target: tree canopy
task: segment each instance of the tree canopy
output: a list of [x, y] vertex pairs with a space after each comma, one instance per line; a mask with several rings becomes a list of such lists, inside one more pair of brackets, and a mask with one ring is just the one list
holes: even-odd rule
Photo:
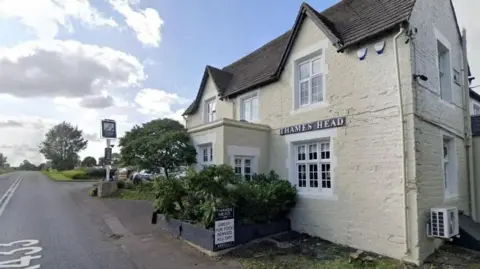
[[38, 167], [30, 162], [31, 161], [25, 160], [19, 165], [18, 169], [21, 170], [28, 171], [32, 171], [39, 170], [39, 167]]
[[54, 126], [48, 131], [44, 140], [40, 146], [40, 152], [44, 155], [47, 160], [51, 161], [52, 167], [59, 170], [64, 170], [73, 169], [80, 159], [78, 153], [87, 147], [88, 141], [83, 138], [83, 132], [76, 127], [67, 122], [63, 122]]
[[8, 166], [7, 157], [3, 155], [5, 154], [1, 153], [0, 154], [0, 168], [6, 168]]
[[138, 166], [143, 169], [159, 170], [165, 172], [167, 178], [170, 171], [177, 169], [178, 167], [192, 164], [196, 162], [196, 151], [184, 126], [177, 121], [165, 118], [153, 120], [140, 126], [136, 125], [121, 138], [119, 142], [121, 149], [121, 161], [126, 165]]
[[91, 167], [96, 166], [97, 162], [95, 158], [91, 156], [86, 156], [88, 157], [85, 157], [81, 163], [81, 166], [84, 167]]

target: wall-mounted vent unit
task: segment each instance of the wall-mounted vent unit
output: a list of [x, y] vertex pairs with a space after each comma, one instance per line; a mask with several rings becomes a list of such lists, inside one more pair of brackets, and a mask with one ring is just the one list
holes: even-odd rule
[[445, 239], [449, 239], [455, 236], [459, 235], [459, 224], [458, 209], [455, 207], [446, 207], [444, 208], [432, 208], [430, 211], [430, 236], [433, 237], [441, 238]]

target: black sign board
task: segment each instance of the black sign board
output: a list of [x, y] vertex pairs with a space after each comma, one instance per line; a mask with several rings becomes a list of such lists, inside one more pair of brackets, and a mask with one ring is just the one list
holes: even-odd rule
[[106, 147], [104, 153], [104, 158], [105, 164], [110, 164], [112, 159], [112, 148], [108, 147]]
[[299, 133], [312, 131], [326, 129], [341, 127], [346, 125], [346, 118], [344, 117], [336, 117], [338, 118], [334, 118], [323, 120], [317, 121], [309, 123], [302, 124], [281, 128], [280, 133], [281, 136], [286, 135]]
[[214, 251], [229, 248], [235, 246], [235, 227], [234, 208], [224, 208], [217, 210], [215, 217], [215, 222]]
[[111, 139], [111, 138], [115, 139], [117, 137], [116, 128], [116, 123], [114, 120], [104, 119], [106, 120], [102, 120], [101, 125], [102, 130], [101, 130], [103, 139], [104, 138]]

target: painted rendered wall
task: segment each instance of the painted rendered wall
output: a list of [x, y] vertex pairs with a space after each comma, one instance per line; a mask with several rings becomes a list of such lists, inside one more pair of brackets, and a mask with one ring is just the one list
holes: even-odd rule
[[217, 121], [222, 118], [233, 118], [233, 103], [226, 101], [221, 101], [218, 97], [218, 91], [212, 79], [209, 77], [205, 85], [205, 88], [202, 96], [201, 101], [199, 108], [195, 114], [188, 116], [186, 127], [190, 128], [204, 124], [205, 101], [214, 98], [216, 99], [216, 110], [217, 108], [216, 117]]
[[225, 163], [229, 164], [233, 164], [233, 160], [234, 156], [251, 156], [255, 157], [255, 172], [260, 173], [266, 173], [270, 170], [268, 165], [269, 157], [269, 144], [270, 132], [262, 131], [230, 126], [226, 126], [224, 130], [225, 148]]
[[[468, 185], [466, 155], [464, 140], [463, 97], [462, 87], [454, 83], [452, 77], [453, 97], [453, 103], [448, 103], [440, 99], [440, 92], [437, 57], [437, 37], [439, 32], [450, 43], [452, 68], [463, 74], [461, 38], [457, 29], [453, 11], [449, 0], [439, 0], [431, 1], [424, 0], [416, 2], [411, 18], [411, 26], [419, 29], [413, 44], [414, 65], [416, 73], [425, 75], [429, 78], [427, 82], [421, 82], [421, 85], [415, 84], [413, 107], [415, 112], [415, 135], [416, 183], [410, 187], [416, 190], [417, 200], [417, 211], [418, 236], [413, 244], [415, 246], [412, 250], [415, 259], [422, 260], [432, 253], [442, 241], [429, 239], [425, 236], [425, 224], [430, 208], [445, 205], [454, 205], [468, 214]], [[457, 158], [458, 192], [455, 198], [445, 198], [444, 188], [442, 154], [443, 150], [442, 134], [450, 135], [455, 138]]]
[[[270, 168], [296, 184], [292, 171], [294, 167], [289, 152], [293, 137], [279, 135], [279, 129], [287, 126], [340, 116], [347, 116], [347, 126], [337, 129], [332, 141], [332, 147], [336, 156], [336, 166], [334, 170], [334, 195], [330, 197], [313, 197], [300, 196], [298, 204], [291, 217], [293, 228], [334, 242], [403, 259], [404, 250], [403, 187], [401, 173], [401, 152], [400, 133], [401, 123], [397, 107], [398, 100], [392, 39], [394, 34], [389, 35], [381, 39], [387, 42], [385, 53], [378, 56], [373, 48], [373, 43], [368, 43], [369, 52], [365, 61], [359, 61], [355, 50], [338, 53], [318, 27], [307, 18], [301, 29], [280, 81], [259, 89], [260, 101], [260, 123], [269, 125], [273, 129], [270, 148]], [[326, 62], [326, 103], [315, 107], [293, 111], [294, 61], [322, 48], [327, 50], [324, 54]], [[401, 66], [409, 66], [409, 46], [399, 40]], [[411, 85], [410, 74], [402, 74], [402, 83]], [[321, 137], [329, 134], [320, 132], [316, 137]], [[299, 136], [300, 141], [306, 137]]]

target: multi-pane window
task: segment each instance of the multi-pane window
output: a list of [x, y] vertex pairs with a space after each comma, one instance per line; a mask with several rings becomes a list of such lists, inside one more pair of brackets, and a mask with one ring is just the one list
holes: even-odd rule
[[255, 95], [248, 98], [241, 99], [241, 120], [245, 120], [251, 122], [253, 122], [258, 121], [259, 117], [259, 106], [258, 95]]
[[315, 189], [332, 189], [332, 181], [330, 172], [331, 166], [331, 158], [330, 141], [322, 141], [295, 145], [295, 162], [296, 172], [297, 188], [308, 190]]
[[205, 122], [208, 123], [212, 122], [216, 120], [216, 101], [217, 100], [213, 99], [205, 102]]
[[456, 156], [454, 142], [453, 138], [443, 137], [442, 161], [444, 177], [444, 184], [445, 192], [446, 196], [452, 196], [456, 193], [458, 182], [458, 176], [456, 170]]
[[297, 102], [297, 106], [300, 107], [316, 103], [322, 102], [324, 93], [323, 92], [323, 83], [322, 60], [319, 56], [309, 60], [301, 63], [298, 66], [298, 89], [296, 95]]
[[213, 164], [213, 147], [210, 145], [207, 145], [200, 147], [200, 152], [201, 156], [200, 157], [201, 165], [204, 167], [208, 166], [212, 164]]
[[439, 80], [440, 92], [441, 98], [447, 101], [451, 102], [453, 101], [452, 90], [450, 56], [450, 52], [448, 48], [444, 44], [437, 40], [438, 64]]
[[243, 176], [248, 179], [250, 179], [253, 173], [252, 164], [252, 157], [242, 157], [236, 156], [234, 159], [234, 166], [235, 174]]

